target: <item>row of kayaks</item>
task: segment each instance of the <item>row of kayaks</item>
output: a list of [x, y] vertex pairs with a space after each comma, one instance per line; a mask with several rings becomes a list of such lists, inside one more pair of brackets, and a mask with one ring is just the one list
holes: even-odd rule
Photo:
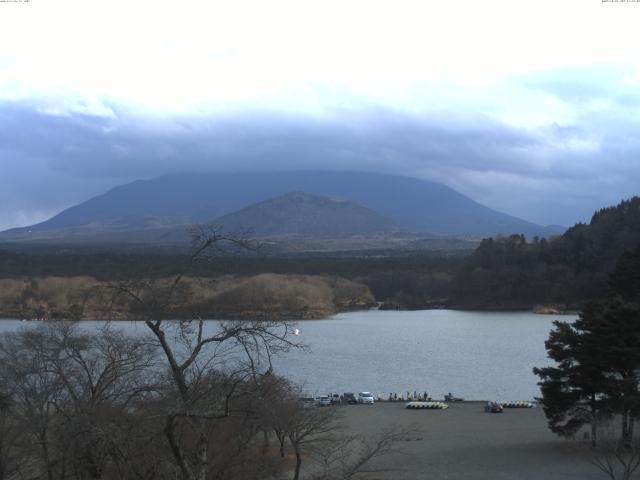
[[[405, 404], [406, 409], [446, 409], [450, 407], [447, 403], [436, 401], [410, 401]], [[532, 402], [524, 401], [513, 401], [509, 402], [501, 402], [500, 405], [504, 408], [532, 408], [536, 405]]]
[[536, 405], [532, 402], [524, 401], [514, 401], [510, 402], [501, 402], [502, 407], [505, 408], [532, 408]]
[[411, 401], [406, 403], [405, 407], [408, 409], [445, 409], [449, 408], [449, 405], [443, 402], [433, 401]]

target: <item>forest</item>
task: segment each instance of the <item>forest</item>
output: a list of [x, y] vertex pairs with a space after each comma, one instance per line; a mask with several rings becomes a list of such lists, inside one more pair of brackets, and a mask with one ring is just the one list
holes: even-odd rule
[[615, 206], [599, 210], [593, 216], [589, 224], [580, 223], [568, 229], [563, 235], [545, 239], [534, 238], [530, 240], [521, 235], [485, 239], [473, 253], [465, 259], [452, 284], [451, 297], [453, 306], [468, 308], [530, 308], [538, 304], [556, 305], [561, 308], [576, 309], [588, 300], [604, 296], [608, 288], [608, 278], [621, 256], [635, 251], [640, 245], [640, 198], [634, 197]]

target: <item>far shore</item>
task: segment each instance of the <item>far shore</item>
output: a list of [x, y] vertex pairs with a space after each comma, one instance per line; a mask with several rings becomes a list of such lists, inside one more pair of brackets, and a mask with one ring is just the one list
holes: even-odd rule
[[[254, 312], [250, 314], [235, 316], [231, 315], [221, 316], [205, 316], [205, 320], [233, 320], [237, 321], [262, 320], [299, 322], [331, 319], [337, 315], [345, 313], [384, 310], [377, 307], [360, 309], [342, 309], [327, 315], [314, 315], [307, 312], [300, 312], [268, 315], [263, 312]], [[400, 312], [442, 310], [489, 313], [493, 312], [500, 313], [533, 313], [539, 315], [577, 315], [579, 310], [538, 310], [534, 308], [502, 308], [493, 306], [485, 308], [476, 308], [446, 307], [411, 309], [399, 309], [385, 310]], [[25, 321], [54, 321], [58, 320], [77, 321], [144, 321], [145, 319], [140, 317], [99, 318], [95, 319], [83, 318], [21, 318], [15, 316], [15, 312], [0, 312], [0, 320]], [[175, 316], [169, 320], [190, 320], [198, 316]]]
[[[253, 312], [253, 315], [248, 315], [235, 316], [231, 315], [221, 316], [205, 316], [205, 320], [224, 320], [237, 321], [262, 320], [298, 322], [324, 320], [330, 319], [340, 314], [347, 313], [363, 312], [383, 310], [377, 307], [372, 308], [360, 309], [343, 309], [327, 315], [310, 315], [303, 312], [290, 313], [279, 315], [268, 315], [264, 313]], [[445, 310], [471, 312], [475, 311], [485, 313], [506, 313], [510, 312], [517, 313], [533, 313], [539, 315], [576, 315], [580, 312], [576, 310], [550, 311], [539, 311], [529, 308], [499, 308], [495, 307], [479, 308], [459, 308], [432, 308], [385, 310], [390, 312], [397, 311], [397, 312]], [[45, 317], [25, 318], [16, 317], [14, 312], [4, 312], [0, 311], [0, 321], [6, 320], [17, 321], [56, 321], [60, 320], [73, 321], [144, 321], [145, 319], [141, 317], [97, 318], [96, 319], [84, 318], [49, 318]], [[199, 316], [174, 316], [171, 320], [191, 320]]]

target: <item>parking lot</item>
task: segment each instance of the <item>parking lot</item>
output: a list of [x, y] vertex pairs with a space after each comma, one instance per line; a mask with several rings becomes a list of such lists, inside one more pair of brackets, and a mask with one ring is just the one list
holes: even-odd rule
[[602, 473], [589, 463], [583, 449], [578, 447], [576, 443], [557, 437], [548, 430], [542, 408], [505, 409], [504, 413], [484, 413], [485, 402], [472, 402], [452, 403], [447, 410], [407, 410], [402, 402], [380, 402], [373, 405], [353, 405], [339, 407], [345, 410], [345, 419], [350, 432], [370, 436], [379, 434], [389, 428], [403, 428], [411, 431], [397, 445], [396, 453], [378, 460], [374, 465], [390, 471], [375, 474], [367, 478], [388, 479], [463, 479], [573, 480], [585, 480], [605, 478]]

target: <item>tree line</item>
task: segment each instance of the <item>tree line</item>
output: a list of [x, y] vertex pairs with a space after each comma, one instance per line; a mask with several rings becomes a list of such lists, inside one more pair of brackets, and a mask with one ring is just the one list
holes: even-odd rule
[[580, 223], [570, 228], [562, 235], [548, 239], [540, 238], [527, 239], [522, 235], [515, 235], [484, 239], [476, 250], [463, 263], [452, 283], [451, 299], [454, 306], [469, 308], [478, 307], [529, 308], [537, 304], [553, 304], [576, 310], [590, 299], [603, 296], [607, 293], [609, 275], [615, 267], [620, 256], [635, 249], [640, 243], [640, 197], [634, 197], [615, 206], [603, 209], [594, 214], [589, 224]]
[[[410, 255], [346, 257], [328, 256], [271, 257], [256, 252], [243, 255], [218, 255], [215, 264], [204, 262], [188, 266], [191, 278], [202, 279], [202, 284], [213, 293], [221, 282], [232, 283], [234, 278], [238, 284], [253, 278], [265, 278], [266, 273], [274, 280], [293, 275], [327, 278], [333, 289], [338, 294], [346, 287], [353, 292], [351, 281], [368, 288], [376, 301], [385, 302], [392, 308], [421, 308], [449, 297], [452, 277], [462, 260], [460, 252], [451, 257], [430, 253]], [[11, 309], [20, 312], [20, 306], [30, 302], [37, 306], [40, 296], [46, 292], [56, 299], [56, 304], [81, 304], [83, 293], [78, 291], [83, 280], [86, 286], [99, 282], [106, 282], [172, 278], [184, 270], [185, 263], [189, 263], [189, 255], [141, 253], [105, 252], [70, 253], [66, 250], [59, 252], [51, 251], [21, 252], [0, 250], [0, 285], [4, 293], [0, 293], [0, 308], [7, 304], [6, 313]], [[343, 309], [340, 299], [332, 310]], [[224, 313], [235, 310], [229, 305]], [[339, 289], [333, 288], [336, 283], [342, 284]], [[60, 287], [56, 293], [54, 283]], [[193, 282], [185, 281], [196, 288]], [[332, 309], [325, 309], [329, 315]], [[363, 296], [359, 293], [354, 298]]]

